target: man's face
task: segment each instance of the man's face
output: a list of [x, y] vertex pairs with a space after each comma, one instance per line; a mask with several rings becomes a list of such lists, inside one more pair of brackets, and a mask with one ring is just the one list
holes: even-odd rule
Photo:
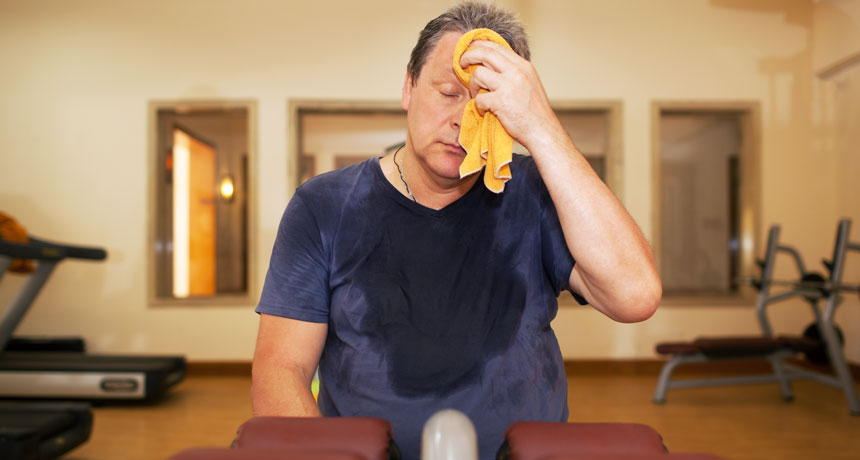
[[459, 167], [465, 156], [465, 151], [461, 148], [458, 139], [463, 110], [470, 97], [468, 88], [461, 83], [455, 74], [452, 67], [454, 48], [461, 34], [456, 32], [448, 32], [443, 35], [431, 51], [416, 81], [412, 81], [408, 76], [404, 84], [402, 98], [402, 106], [407, 112], [408, 129], [407, 146], [427, 172], [445, 181], [459, 180]]

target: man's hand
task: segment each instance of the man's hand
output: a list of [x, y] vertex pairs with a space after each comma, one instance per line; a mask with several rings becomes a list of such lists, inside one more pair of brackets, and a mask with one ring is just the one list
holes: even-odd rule
[[534, 145], [549, 136], [566, 135], [557, 117], [551, 107], [538, 75], [532, 64], [511, 50], [496, 43], [484, 40], [473, 41], [470, 49], [463, 54], [460, 61], [461, 66], [477, 65], [469, 84], [470, 96], [475, 99], [477, 109], [482, 113], [489, 110], [497, 116], [508, 133], [531, 152]]

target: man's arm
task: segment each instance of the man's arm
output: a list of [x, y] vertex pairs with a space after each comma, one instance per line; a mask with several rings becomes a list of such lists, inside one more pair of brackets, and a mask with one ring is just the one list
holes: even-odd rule
[[311, 382], [322, 352], [327, 333], [328, 324], [305, 322], [261, 313], [252, 369], [252, 384], [251, 395], [254, 416], [282, 416], [307, 417], [322, 416], [311, 392]]
[[[472, 49], [463, 54], [460, 62], [463, 67], [479, 64], [470, 82], [470, 93], [475, 97], [477, 109], [493, 111], [507, 131], [531, 153], [557, 210], [567, 245], [576, 262], [569, 281], [572, 289], [582, 295], [594, 307], [616, 321], [633, 322], [648, 319], [656, 309], [662, 294], [662, 289], [650, 247], [636, 224], [618, 200], [594, 172], [567, 134], [551, 107], [533, 65], [506, 47], [487, 41], [479, 41], [472, 44]], [[480, 87], [489, 90], [479, 94]]]

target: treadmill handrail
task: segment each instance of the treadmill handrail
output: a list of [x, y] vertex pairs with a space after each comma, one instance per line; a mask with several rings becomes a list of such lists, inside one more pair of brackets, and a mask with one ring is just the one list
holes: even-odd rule
[[46, 260], [61, 260], [65, 258], [70, 258], [94, 260], [104, 260], [107, 256], [106, 251], [102, 248], [68, 245], [50, 242], [37, 238], [29, 237], [29, 242], [26, 244], [10, 242], [0, 238], [0, 255], [23, 259]]

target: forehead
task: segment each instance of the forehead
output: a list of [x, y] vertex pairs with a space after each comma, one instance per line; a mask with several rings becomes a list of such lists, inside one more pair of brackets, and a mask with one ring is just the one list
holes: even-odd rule
[[462, 34], [458, 32], [446, 32], [441, 37], [428, 55], [426, 62], [419, 78], [425, 73], [432, 78], [439, 78], [449, 75], [456, 77], [453, 70], [453, 55], [456, 44]]

